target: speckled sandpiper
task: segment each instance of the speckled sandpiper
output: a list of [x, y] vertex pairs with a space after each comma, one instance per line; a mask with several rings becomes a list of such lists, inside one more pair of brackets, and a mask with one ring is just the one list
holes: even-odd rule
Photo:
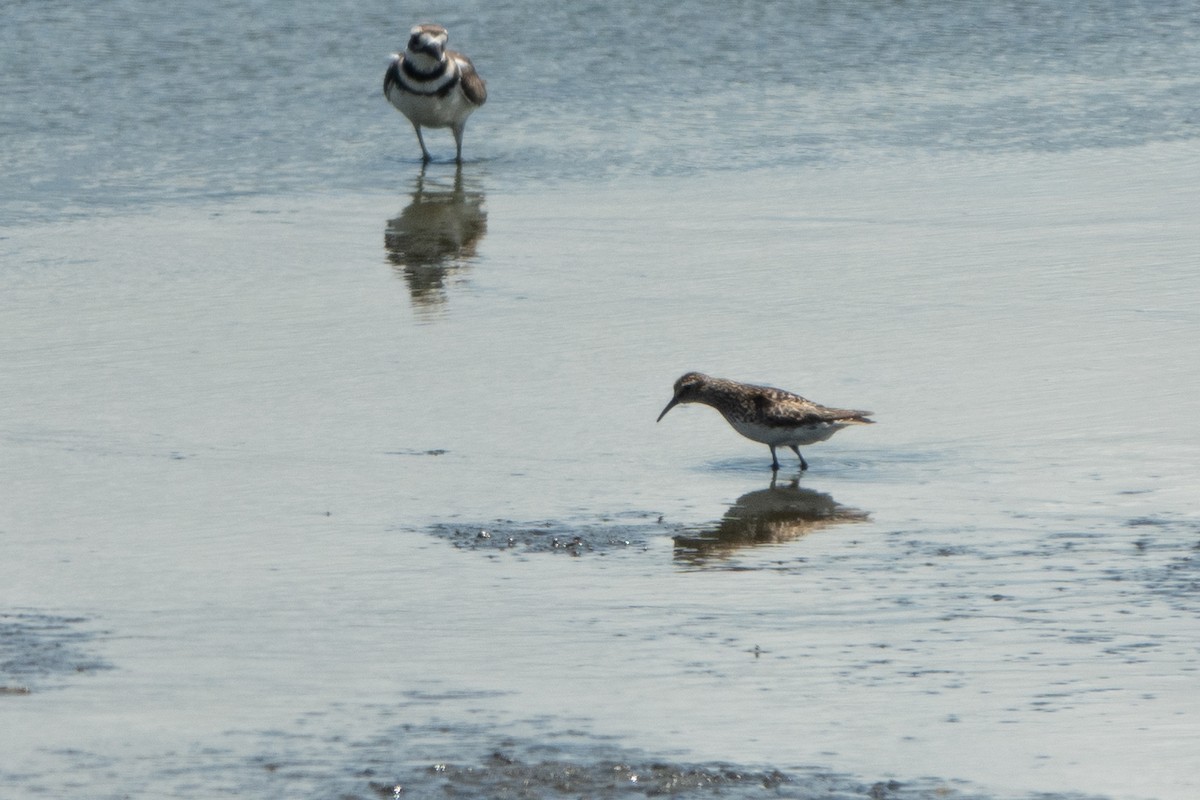
[[798, 447], [825, 441], [842, 428], [857, 424], [872, 424], [870, 411], [828, 408], [781, 389], [715, 378], [697, 372], [687, 372], [674, 383], [674, 395], [658, 417], [659, 422], [674, 406], [683, 403], [700, 403], [716, 409], [736, 431], [747, 438], [768, 445], [772, 456], [772, 470], [777, 471], [780, 467], [776, 454], [776, 446], [787, 446], [798, 455], [801, 470], [807, 470], [808, 466]]
[[486, 83], [477, 73], [470, 59], [463, 54], [446, 49], [448, 34], [444, 27], [432, 23], [413, 26], [405, 52], [393, 54], [391, 63], [385, 74], [383, 89], [388, 100], [411, 121], [414, 127], [425, 163], [432, 160], [423, 140], [422, 127], [451, 128], [456, 142], [456, 161], [462, 163], [462, 139], [467, 117], [487, 100]]

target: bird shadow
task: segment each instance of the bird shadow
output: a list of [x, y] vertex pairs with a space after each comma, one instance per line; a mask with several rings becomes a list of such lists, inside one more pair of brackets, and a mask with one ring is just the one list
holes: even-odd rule
[[767, 488], [748, 492], [737, 499], [718, 522], [710, 527], [674, 535], [674, 556], [676, 560], [696, 566], [708, 566], [728, 558], [741, 549], [790, 542], [822, 529], [841, 524], [868, 521], [869, 513], [842, 505], [827, 494], [801, 487], [798, 476], [782, 484], [774, 476]]
[[464, 181], [461, 165], [456, 166], [452, 182], [428, 177], [424, 164], [413, 183], [410, 202], [399, 215], [386, 221], [384, 243], [388, 262], [408, 286], [411, 302], [419, 311], [436, 312], [446, 304], [448, 298], [447, 283], [477, 260], [479, 244], [487, 232], [486, 196], [480, 189], [468, 187]]

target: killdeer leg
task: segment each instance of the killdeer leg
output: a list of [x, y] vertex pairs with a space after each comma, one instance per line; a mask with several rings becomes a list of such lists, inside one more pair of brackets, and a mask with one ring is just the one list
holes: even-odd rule
[[805, 460], [801, 454], [797, 446], [794, 445], [790, 447], [795, 453], [799, 459], [801, 471], [805, 471], [809, 468]]
[[420, 125], [413, 123], [414, 127], [423, 155], [423, 161], [427, 163], [431, 160], [431, 156], [424, 143]]
[[773, 459], [772, 468], [773, 472], [777, 472], [780, 467], [776, 454], [776, 450], [774, 445], [769, 445], [770, 451]]
[[456, 163], [461, 164], [462, 162], [462, 155], [461, 155], [463, 135], [465, 128], [465, 123], [453, 127], [452, 129], [456, 145]]

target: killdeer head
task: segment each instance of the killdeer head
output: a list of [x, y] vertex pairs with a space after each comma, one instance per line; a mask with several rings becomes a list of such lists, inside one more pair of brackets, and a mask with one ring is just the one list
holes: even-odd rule
[[445, 57], [445, 49], [448, 37], [446, 29], [440, 25], [430, 24], [423, 24], [412, 27], [406, 49], [405, 56], [415, 69], [421, 72], [431, 72], [439, 66]]

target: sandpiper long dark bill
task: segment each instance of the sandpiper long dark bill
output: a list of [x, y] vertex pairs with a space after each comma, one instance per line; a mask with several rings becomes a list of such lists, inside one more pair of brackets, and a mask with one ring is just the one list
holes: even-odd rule
[[872, 423], [870, 411], [828, 408], [784, 390], [711, 377], [700, 373], [688, 372], [678, 379], [674, 386], [674, 396], [658, 417], [659, 422], [675, 406], [682, 403], [700, 403], [716, 409], [736, 431], [747, 438], [768, 445], [772, 456], [772, 469], [777, 471], [780, 467], [776, 454], [776, 446], [787, 446], [798, 455], [801, 470], [807, 470], [808, 466], [798, 447], [825, 441], [846, 426]]
[[385, 97], [413, 123], [425, 163], [432, 159], [423, 139], [422, 128], [451, 128], [455, 139], [457, 163], [462, 161], [462, 139], [467, 117], [487, 100], [486, 83], [477, 73], [470, 59], [463, 54], [446, 49], [448, 34], [443, 26], [431, 24], [413, 26], [405, 52], [393, 54], [393, 59], [385, 74], [383, 86]]

